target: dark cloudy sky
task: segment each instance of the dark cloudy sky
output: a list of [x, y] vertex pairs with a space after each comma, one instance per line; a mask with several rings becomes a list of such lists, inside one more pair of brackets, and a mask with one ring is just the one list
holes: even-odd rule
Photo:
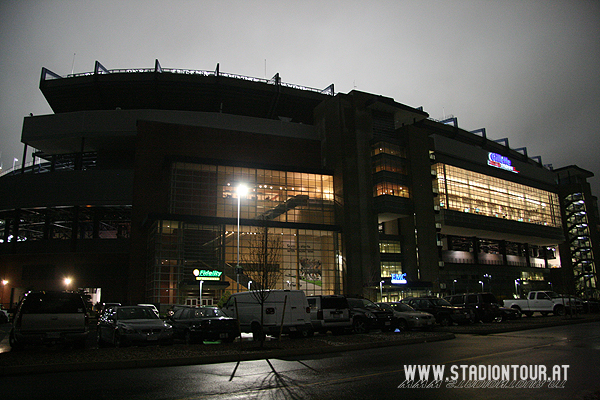
[[279, 72], [284, 82], [323, 89], [334, 82], [337, 93], [355, 89], [391, 97], [413, 107], [421, 106], [435, 119], [450, 114], [458, 117], [459, 126], [467, 130], [485, 128], [490, 139], [508, 138], [511, 148], [527, 147], [529, 156], [541, 156], [543, 163], [559, 167], [575, 164], [596, 174], [591, 180], [595, 196], [600, 194], [600, 25], [600, 1], [504, 0], [405, 1], [401, 0], [213, 1], [122, 0], [116, 1], [57, 0], [53, 1], [0, 0], [0, 151], [4, 169], [11, 168], [14, 158], [22, 159], [23, 147], [20, 140], [23, 117], [31, 113], [38, 115], [52, 112], [38, 88], [42, 66], [62, 75], [92, 71], [96, 59], [109, 69], [153, 67], [156, 58], [164, 68], [213, 70], [218, 62], [221, 71], [255, 77], [270, 77]]

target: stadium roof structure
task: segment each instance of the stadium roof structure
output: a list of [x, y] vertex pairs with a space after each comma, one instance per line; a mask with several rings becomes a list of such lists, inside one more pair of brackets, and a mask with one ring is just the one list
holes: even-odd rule
[[96, 60], [93, 72], [74, 74], [63, 77], [45, 68], [41, 70], [40, 89], [54, 112], [59, 113], [90, 110], [141, 109], [153, 109], [191, 111], [217, 112], [309, 124], [313, 125], [313, 111], [318, 104], [335, 94], [333, 84], [322, 90], [282, 82], [278, 73], [271, 79], [254, 78], [220, 72], [218, 63], [214, 71], [162, 68], [156, 59], [154, 68], [108, 70]]

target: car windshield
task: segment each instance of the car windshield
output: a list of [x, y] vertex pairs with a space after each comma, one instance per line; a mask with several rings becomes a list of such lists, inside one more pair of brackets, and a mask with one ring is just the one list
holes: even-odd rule
[[371, 301], [367, 299], [348, 299], [348, 304], [353, 308], [368, 308], [379, 309], [379, 308], [376, 304]]
[[196, 310], [195, 309], [194, 317], [196, 318], [211, 317], [225, 317], [226, 315], [219, 309], [215, 307], [216, 308], [200, 308]]
[[429, 299], [434, 305], [441, 306], [452, 306], [447, 300], [439, 298], [431, 298], [433, 299]]
[[124, 308], [117, 308], [117, 319], [120, 320], [145, 319], [160, 319], [153, 311], [153, 310], [147, 307], [126, 307]]

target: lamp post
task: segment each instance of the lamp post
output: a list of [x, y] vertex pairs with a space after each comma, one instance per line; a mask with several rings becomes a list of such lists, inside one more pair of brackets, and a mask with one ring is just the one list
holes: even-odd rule
[[3, 304], [3, 298], [5, 287], [9, 282], [8, 280], [2, 280], [2, 295], [0, 297], [0, 304]]
[[515, 282], [515, 295], [517, 299], [519, 296], [518, 288], [519, 280], [517, 279], [513, 282]]
[[239, 184], [236, 189], [237, 193], [238, 200], [237, 219], [237, 264], [236, 268], [237, 286], [237, 291], [240, 291], [239, 281], [240, 267], [240, 217], [241, 201], [241, 197], [247, 193], [248, 189], [244, 184]]
[[251, 280], [249, 280], [248, 285], [248, 291], [252, 290], [251, 289], [251, 284], [254, 282]]
[[69, 285], [71, 284], [72, 280], [72, 279], [67, 277], [67, 278], [64, 279], [64, 283], [67, 291], [69, 290]]
[[482, 288], [481, 290], [483, 293], [484, 289], [484, 282], [480, 280], [479, 283], [480, 283]]
[[200, 273], [201, 272], [197, 269], [195, 269], [194, 268], [193, 273], [196, 277], [196, 278], [199, 282], [199, 306], [202, 306], [202, 296], [203, 284], [203, 280], [199, 277]]
[[382, 279], [379, 284], [380, 288], [380, 301], [384, 302], [383, 301], [383, 293], [382, 288], [383, 290], [383, 285], [384, 281]]
[[454, 281], [453, 279], [453, 294], [457, 294], [455, 292], [455, 285], [457, 282], [456, 278]]

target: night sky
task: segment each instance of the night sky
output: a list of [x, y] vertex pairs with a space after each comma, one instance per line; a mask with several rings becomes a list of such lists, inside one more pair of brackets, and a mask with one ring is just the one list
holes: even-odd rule
[[164, 68], [214, 70], [218, 62], [222, 72], [269, 79], [278, 72], [284, 82], [322, 89], [333, 83], [337, 93], [358, 90], [382, 95], [413, 107], [421, 106], [435, 119], [456, 115], [460, 127], [469, 131], [485, 127], [489, 139], [508, 138], [511, 148], [527, 147], [528, 156], [541, 156], [543, 162], [556, 168], [575, 164], [597, 175], [591, 179], [594, 195], [600, 195], [600, 134], [600, 1], [505, 0], [499, 1], [400, 1], [325, 1], [176, 1], [130, 0], [110, 1], [58, 0], [54, 1], [0, 0], [0, 148], [3, 171], [21, 163], [23, 147], [20, 141], [23, 118], [31, 113], [41, 116], [52, 112], [38, 88], [42, 66], [60, 75], [92, 71], [96, 59], [108, 69], [152, 68], [157, 58]]

